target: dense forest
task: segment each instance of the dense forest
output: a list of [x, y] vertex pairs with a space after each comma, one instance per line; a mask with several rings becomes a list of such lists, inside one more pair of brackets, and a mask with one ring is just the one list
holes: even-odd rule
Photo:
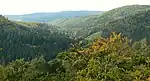
[[1, 81], [134, 81], [132, 80], [139, 81], [149, 81], [150, 79], [150, 54], [149, 56], [150, 50], [150, 46], [148, 46], [144, 43], [136, 42], [135, 44], [131, 45], [131, 41], [126, 38], [127, 37], [122, 37], [122, 35], [113, 33], [110, 37], [106, 38], [101, 38], [97, 39], [87, 47], [86, 48], [80, 47], [76, 47], [70, 48], [68, 52], [65, 52], [59, 53], [55, 59], [48, 61], [45, 60], [44, 57], [36, 58], [30, 61], [24, 61], [24, 59], [19, 59], [11, 62], [6, 65], [4, 65], [0, 66], [0, 77]]
[[[99, 32], [99, 35], [103, 36], [100, 34], [102, 33], [106, 30], [103, 30], [103, 29], [108, 26], [106, 26], [108, 23], [113, 22], [117, 24], [119, 24], [118, 22], [114, 22], [116, 21], [114, 20], [123, 19], [126, 17], [131, 16], [135, 16], [141, 12], [143, 12], [144, 15], [144, 12], [150, 10], [150, 6], [148, 5], [129, 5], [131, 6], [118, 7], [120, 8], [113, 9], [111, 10], [98, 15], [87, 16], [83, 17], [75, 18], [66, 19], [58, 20], [51, 22], [50, 23], [54, 25], [61, 26], [59, 27], [65, 28], [63, 29], [71, 32], [73, 32], [76, 34], [70, 35], [82, 38], [89, 37], [94, 34]], [[132, 25], [134, 25], [129, 23], [128, 25], [132, 26]], [[127, 27], [127, 25], [125, 26], [123, 27]], [[143, 21], [144, 23], [144, 18]], [[134, 23], [137, 24], [139, 23]]]
[[16, 59], [23, 58], [26, 60], [30, 60], [36, 57], [43, 55], [47, 59], [49, 60], [55, 58], [55, 57], [58, 52], [66, 50], [70, 45], [69, 43], [73, 42], [73, 40], [68, 37], [65, 33], [57, 31], [58, 30], [54, 27], [56, 26], [49, 25], [42, 23], [32, 23], [16, 22], [12, 22], [2, 16], [0, 18], [0, 47], [1, 49], [0, 54], [1, 58], [0, 62], [3, 63], [11, 61]]
[[0, 16], [0, 81], [150, 81], [150, 19], [150, 6], [146, 5], [131, 5], [114, 9], [100, 14], [94, 15], [85, 16], [73, 18], [60, 19], [49, 22], [44, 23], [30, 22], [25, 22], [11, 21], [3, 16]]

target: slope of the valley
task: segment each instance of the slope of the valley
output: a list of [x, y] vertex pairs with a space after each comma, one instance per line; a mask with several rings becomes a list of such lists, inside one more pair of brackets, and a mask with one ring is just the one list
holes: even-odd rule
[[58, 52], [63, 51], [69, 47], [69, 42], [71, 42], [71, 41], [63, 32], [59, 32], [55, 27], [56, 26], [52, 26], [42, 23], [32, 23], [18, 22], [14, 22], [10, 21], [2, 16], [0, 16], [0, 49], [1, 47], [0, 54], [0, 62], [6, 62], [14, 60], [18, 58], [25, 58], [23, 59], [28, 60], [32, 59], [37, 56], [42, 56], [40, 55], [46, 56], [47, 59], [51, 59], [55, 57]]
[[[137, 41], [145, 38], [148, 40], [150, 37], [150, 10], [146, 10], [148, 11], [142, 11], [136, 14], [129, 16], [118, 19], [115, 20], [110, 22], [102, 28], [103, 34], [102, 32], [102, 36], [107, 36], [112, 32], [122, 33], [123, 35], [128, 37], [132, 39], [133, 41]], [[150, 43], [150, 40], [149, 41]]]
[[73, 36], [78, 37], [84, 38], [93, 34], [99, 32], [100, 35], [103, 32], [102, 29], [106, 25], [110, 22], [114, 21], [118, 19], [122, 19], [123, 18], [131, 15], [135, 15], [141, 12], [141, 11], [145, 12], [144, 11], [150, 10], [150, 6], [146, 5], [130, 5], [128, 6], [124, 6], [119, 8], [113, 9], [111, 10], [98, 15], [88, 16], [76, 18], [65, 19], [63, 20], [59, 20], [51, 22], [50, 23], [50, 24], [57, 25], [62, 27], [66, 30], [72, 32], [73, 32]]

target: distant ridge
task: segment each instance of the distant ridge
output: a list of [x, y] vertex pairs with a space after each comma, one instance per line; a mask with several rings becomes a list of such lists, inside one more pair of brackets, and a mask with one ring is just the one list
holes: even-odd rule
[[103, 11], [88, 11], [84, 10], [86, 11], [68, 11], [54, 12], [49, 13], [45, 12], [37, 13], [28, 14], [20, 15], [5, 15], [6, 18], [7, 16], [9, 20], [17, 21], [21, 21], [34, 22], [47, 22], [52, 21], [57, 19], [70, 18], [84, 16], [91, 15], [95, 15], [100, 13]]

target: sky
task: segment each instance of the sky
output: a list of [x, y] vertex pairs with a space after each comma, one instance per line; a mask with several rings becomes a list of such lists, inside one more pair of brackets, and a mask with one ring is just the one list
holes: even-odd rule
[[107, 11], [112, 9], [115, 8], [127, 5], [132, 5], [136, 4], [143, 5], [150, 5], [150, 0], [0, 0], [0, 14], [5, 15], [16, 15], [25, 14], [41, 12], [52, 12], [69, 11], [77, 11], [81, 10], [98, 11]]

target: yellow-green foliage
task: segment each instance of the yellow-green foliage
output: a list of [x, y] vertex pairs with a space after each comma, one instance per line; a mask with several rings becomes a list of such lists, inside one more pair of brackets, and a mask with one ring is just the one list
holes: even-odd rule
[[[105, 39], [106, 38], [96, 39], [89, 47], [85, 48], [80, 48], [72, 50], [72, 52], [67, 52], [60, 55], [57, 57], [61, 58], [63, 64], [66, 69], [74, 79], [76, 81], [130, 81], [135, 80], [139, 81], [143, 80], [144, 81], [148, 79], [150, 74], [150, 68], [149, 66], [150, 62], [149, 60], [150, 56], [145, 57], [142, 53], [141, 51], [139, 54], [138, 50], [137, 50], [131, 46], [131, 41], [126, 38], [127, 37], [122, 37], [121, 34], [117, 34], [113, 32], [111, 36], [109, 38]], [[70, 66], [66, 68], [67, 65], [69, 65]]]
[[23, 59], [14, 61], [6, 65], [1, 65], [0, 68], [0, 80], [3, 81], [149, 81], [150, 79], [150, 57], [149, 53], [150, 47], [146, 45], [142, 46], [139, 45], [139, 48], [133, 48], [137, 45], [132, 46], [131, 41], [124, 37], [123, 38], [121, 34], [117, 34], [113, 32], [111, 36], [108, 38], [103, 38], [97, 39], [89, 46], [85, 48], [81, 47], [76, 47], [72, 48], [67, 52], [63, 52], [59, 54], [58, 54], [57, 58], [48, 62], [42, 58], [32, 60], [32, 61], [25, 62]]

